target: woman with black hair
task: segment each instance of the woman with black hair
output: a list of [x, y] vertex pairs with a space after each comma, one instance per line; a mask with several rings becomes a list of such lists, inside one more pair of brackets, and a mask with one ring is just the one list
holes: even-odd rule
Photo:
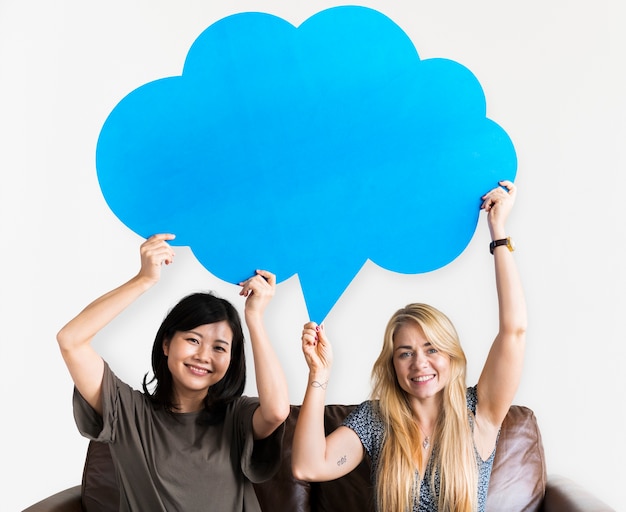
[[85, 437], [109, 444], [116, 469], [120, 492], [119, 511], [260, 511], [252, 483], [269, 479], [278, 468], [282, 441], [282, 425], [290, 412], [286, 380], [263, 324], [264, 312], [275, 291], [276, 278], [272, 273], [261, 270], [241, 284], [241, 295], [247, 298], [244, 311], [254, 358], [258, 398], [242, 396], [246, 379], [244, 337], [239, 316], [232, 304], [209, 293], [196, 293], [183, 298], [167, 315], [157, 333], [152, 350], [153, 379], [144, 378], [142, 393], [119, 380], [90, 343], [100, 330], [142, 294], [159, 281], [162, 267], [173, 262], [174, 252], [168, 241], [175, 235], [159, 234], [148, 238], [141, 246], [141, 269], [135, 277], [91, 303], [58, 332], [57, 339], [64, 359], [75, 385], [74, 414], [79, 430]]

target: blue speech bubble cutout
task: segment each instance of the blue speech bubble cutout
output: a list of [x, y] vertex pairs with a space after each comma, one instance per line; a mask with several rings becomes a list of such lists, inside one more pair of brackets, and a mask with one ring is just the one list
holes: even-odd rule
[[132, 91], [117, 104], [104, 123], [97, 143], [96, 164], [99, 183], [108, 206], [125, 225], [144, 238], [162, 232], [176, 233], [175, 245], [189, 246], [201, 264], [220, 279], [237, 284], [261, 267], [276, 273], [278, 283], [298, 274], [310, 319], [321, 322], [368, 259], [388, 270], [409, 274], [424, 273], [446, 266], [466, 248], [477, 226], [481, 194], [497, 185], [498, 180], [515, 178], [517, 162], [513, 143], [501, 127], [486, 117], [486, 99], [477, 78], [466, 68], [453, 60], [438, 58], [421, 60], [409, 37], [388, 17], [367, 7], [343, 6], [320, 11], [298, 27], [270, 14], [247, 12], [226, 17], [209, 26], [191, 45], [181, 75], [155, 80]]

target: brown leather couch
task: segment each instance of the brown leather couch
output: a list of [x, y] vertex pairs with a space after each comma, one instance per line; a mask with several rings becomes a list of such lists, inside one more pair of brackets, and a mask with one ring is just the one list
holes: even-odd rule
[[[487, 508], [488, 512], [510, 512], [533, 511], [556, 512], [608, 512], [614, 510], [569, 479], [559, 476], [547, 476], [542, 442], [536, 419], [532, 411], [524, 406], [512, 406], [503, 424], [490, 483]], [[255, 487], [263, 512], [373, 512], [372, 493], [369, 475], [369, 463], [365, 461], [349, 475], [334, 481], [323, 483], [309, 483], [297, 480], [291, 474], [291, 443], [299, 406], [292, 406], [290, 415], [286, 423], [283, 458], [278, 474], [271, 480]], [[114, 512], [117, 507], [117, 492], [114, 470], [107, 445], [90, 441], [83, 475], [82, 484], [63, 491], [27, 508], [22, 512]], [[334, 430], [355, 405], [326, 405], [325, 422], [327, 431]]]

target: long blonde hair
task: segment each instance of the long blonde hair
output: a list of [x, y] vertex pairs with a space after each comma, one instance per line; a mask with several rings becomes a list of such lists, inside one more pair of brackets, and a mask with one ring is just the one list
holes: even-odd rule
[[476, 460], [466, 401], [466, 359], [455, 329], [449, 318], [432, 306], [416, 303], [397, 310], [387, 324], [382, 348], [372, 370], [372, 399], [378, 400], [379, 413], [386, 427], [376, 475], [376, 497], [378, 510], [382, 512], [404, 512], [412, 510], [413, 499], [419, 497], [420, 481], [416, 481], [416, 467], [425, 467], [420, 441], [421, 435], [406, 394], [399, 385], [393, 363], [393, 339], [399, 328], [408, 323], [417, 324], [422, 330], [425, 337], [435, 349], [448, 355], [450, 359], [450, 379], [443, 391], [442, 408], [434, 431], [434, 466], [429, 484], [435, 497], [434, 477], [436, 468], [440, 477], [440, 492], [438, 498], [438, 510], [449, 512], [472, 512], [476, 510], [478, 477]]

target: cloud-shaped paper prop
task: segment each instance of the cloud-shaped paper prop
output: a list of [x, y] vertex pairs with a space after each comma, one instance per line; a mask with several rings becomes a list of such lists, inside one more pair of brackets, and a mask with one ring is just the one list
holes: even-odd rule
[[427, 272], [442, 267], [458, 256], [470, 242], [478, 221], [480, 196], [503, 179], [514, 179], [517, 165], [514, 147], [502, 128], [486, 117], [486, 101], [476, 76], [459, 63], [444, 59], [421, 60], [411, 40], [392, 20], [375, 10], [359, 7], [337, 7], [317, 13], [297, 28], [278, 17], [261, 13], [241, 13], [223, 19], [206, 28], [189, 50], [182, 75], [154, 80], [129, 93], [111, 112], [100, 133], [96, 152], [98, 179], [108, 205], [124, 224], [144, 238], [159, 232], [176, 233], [175, 245], [189, 246], [202, 265], [222, 280], [237, 284], [260, 267], [276, 272], [279, 283], [298, 273], [310, 319], [322, 321], [368, 258], [385, 269], [408, 274]]

